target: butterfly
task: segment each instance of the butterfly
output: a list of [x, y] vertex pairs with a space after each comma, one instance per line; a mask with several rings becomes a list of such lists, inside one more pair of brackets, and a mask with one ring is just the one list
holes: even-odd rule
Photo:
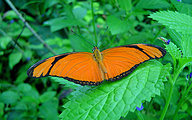
[[109, 81], [114, 81], [119, 80], [133, 72], [140, 64], [147, 61], [151, 59], [155, 59], [163, 57], [166, 53], [166, 50], [163, 48], [155, 45], [147, 44], [130, 44], [132, 45], [127, 45], [110, 48], [105, 50], [101, 52], [97, 46], [92, 49], [93, 53], [85, 52], [77, 52], [67, 53], [51, 57], [40, 61], [36, 63], [28, 69], [27, 74], [29, 77], [38, 78], [42, 77], [51, 76], [61, 77], [68, 80], [78, 84], [85, 85], [97, 85], [101, 84], [104, 80]]

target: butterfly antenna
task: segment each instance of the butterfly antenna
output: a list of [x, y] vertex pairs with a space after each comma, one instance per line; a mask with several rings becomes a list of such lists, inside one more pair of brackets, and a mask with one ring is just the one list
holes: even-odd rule
[[97, 45], [98, 47], [98, 44], [102, 39], [106, 32], [108, 28], [108, 25], [107, 27], [104, 32], [104, 33], [98, 42]]
[[72, 32], [78, 36], [85, 41], [90, 44], [94, 47], [94, 45], [85, 39], [81, 36], [76, 33], [72, 30], [70, 31]]

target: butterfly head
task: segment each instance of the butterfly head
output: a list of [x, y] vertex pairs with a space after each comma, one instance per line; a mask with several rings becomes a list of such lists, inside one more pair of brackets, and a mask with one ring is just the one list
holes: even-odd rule
[[92, 50], [93, 52], [98, 50], [99, 52], [99, 48], [95, 46], [95, 48], [94, 46]]

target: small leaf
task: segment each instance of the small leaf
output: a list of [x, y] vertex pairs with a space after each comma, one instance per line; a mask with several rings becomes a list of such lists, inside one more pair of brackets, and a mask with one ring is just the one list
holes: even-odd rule
[[41, 103], [42, 102], [45, 102], [51, 99], [53, 99], [53, 98], [56, 94], [56, 92], [54, 91], [49, 91], [47, 92], [46, 92], [42, 95], [41, 95], [39, 99]]
[[86, 16], [87, 12], [88, 11], [84, 8], [82, 7], [78, 7], [73, 9], [73, 13], [77, 20], [78, 19], [82, 19]]
[[134, 9], [155, 9], [166, 8], [170, 7], [170, 4], [165, 0], [140, 0], [137, 4]]
[[[118, 119], [122, 116], [124, 117], [129, 111], [134, 112], [136, 108], [136, 106], [140, 106], [142, 101], [145, 100], [150, 101], [152, 96], [156, 95], [160, 95], [160, 91], [164, 88], [163, 82], [161, 82], [166, 80], [166, 76], [168, 72], [168, 69], [163, 67], [161, 63], [160, 63], [154, 60], [148, 62], [143, 64], [139, 67], [133, 73], [121, 80], [113, 82], [108, 82], [104, 83], [101, 85], [96, 87], [82, 86], [77, 88], [75, 92], [71, 93], [71, 96], [69, 96], [69, 102], [67, 102], [64, 106], [65, 109], [60, 116], [63, 120], [68, 119], [109, 119], [114, 120]], [[154, 73], [155, 70], [155, 75]]]
[[161, 12], [157, 12], [152, 14], [151, 13], [149, 17], [153, 19], [158, 21], [158, 22], [163, 24], [163, 25], [167, 26], [171, 29], [173, 29], [184, 34], [192, 34], [192, 17], [191, 17], [188, 15], [176, 12], [170, 11], [159, 11]]
[[174, 43], [170, 42], [168, 45], [164, 45], [166, 46], [166, 49], [172, 57], [173, 59], [177, 59], [181, 58], [181, 50], [178, 48], [177, 47]]
[[18, 85], [18, 90], [22, 92], [26, 92], [30, 90], [31, 90], [32, 87], [28, 84], [26, 83], [22, 83]]
[[53, 32], [57, 31], [66, 27], [77, 26], [81, 26], [85, 25], [85, 23], [79, 20], [75, 19], [64, 19], [62, 16], [61, 18], [57, 18], [49, 20], [45, 22], [44, 21], [44, 25], [51, 26], [51, 32]]
[[22, 58], [22, 54], [19, 52], [14, 52], [16, 53], [11, 53], [9, 56], [9, 65], [10, 69], [14, 69], [13, 68], [17, 63], [19, 63], [19, 62]]
[[132, 9], [132, 5], [131, 0], [118, 0], [119, 6], [124, 10], [127, 12], [131, 10]]
[[6, 49], [6, 48], [8, 44], [11, 40], [11, 37], [5, 36], [4, 37], [0, 37], [0, 46], [2, 49]]
[[114, 16], [109, 16], [107, 19], [108, 27], [109, 25], [109, 30], [111, 31], [112, 35], [122, 33], [127, 31], [134, 26], [132, 24], [130, 21], [121, 20], [117, 18]]
[[0, 102], [2, 102], [6, 104], [11, 104], [17, 102], [18, 99], [19, 101], [19, 94], [15, 92], [11, 91], [7, 91], [3, 92], [0, 96]]

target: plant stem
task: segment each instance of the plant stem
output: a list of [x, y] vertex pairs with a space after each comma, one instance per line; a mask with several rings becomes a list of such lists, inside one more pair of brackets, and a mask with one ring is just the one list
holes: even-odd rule
[[51, 47], [47, 45], [43, 39], [38, 35], [28, 23], [27, 21], [26, 23], [26, 21], [18, 11], [15, 7], [10, 0], [5, 0], [10, 7], [11, 7], [21, 20], [23, 23], [24, 21], [24, 23], [26, 26], [33, 34], [47, 49], [55, 55], [56, 55], [56, 54]]
[[91, 0], [91, 5], [92, 17], [93, 28], [95, 37], [95, 43], [97, 46], [97, 36], [95, 28], [95, 20], [94, 15], [93, 4], [93, 0]]
[[140, 120], [144, 120], [144, 119], [141, 113], [139, 112], [141, 111], [136, 110], [135, 112], [139, 119]]
[[171, 76], [169, 75], [170, 88], [169, 95], [164, 108], [160, 118], [160, 120], [163, 120], [166, 114], [171, 100], [173, 92], [174, 86], [174, 84]]
[[179, 102], [179, 103], [174, 114], [173, 119], [174, 120], [176, 119], [177, 115], [178, 112], [181, 106], [185, 101], [189, 92], [192, 88], [192, 84], [189, 85], [191, 86], [189, 86], [184, 94]]

